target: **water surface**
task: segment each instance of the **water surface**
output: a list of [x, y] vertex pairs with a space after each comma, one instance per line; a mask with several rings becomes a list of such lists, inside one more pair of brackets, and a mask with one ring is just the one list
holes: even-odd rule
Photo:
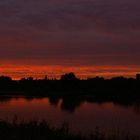
[[139, 105], [128, 105], [114, 104], [116, 103], [109, 101], [100, 103], [100, 102], [78, 101], [68, 101], [68, 99], [62, 99], [40, 98], [28, 98], [20, 97], [16, 98], [14, 97], [12, 98], [1, 98], [0, 103], [0, 119], [8, 120], [10, 121], [17, 116], [19, 121], [20, 120], [28, 121], [33, 120], [45, 120], [50, 123], [50, 125], [54, 126], [58, 126], [58, 127], [62, 125], [62, 123], [66, 123], [69, 124], [70, 131], [75, 132], [81, 132], [85, 134], [87, 134], [95, 130], [97, 127], [102, 131], [106, 133], [110, 133], [118, 130], [121, 132], [126, 133], [130, 132], [132, 134], [136, 134], [136, 135], [140, 134], [140, 112]]

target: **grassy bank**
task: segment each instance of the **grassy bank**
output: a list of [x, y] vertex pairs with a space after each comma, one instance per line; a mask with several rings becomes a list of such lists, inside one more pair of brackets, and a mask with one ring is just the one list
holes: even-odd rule
[[139, 140], [139, 137], [127, 135], [123, 136], [116, 134], [111, 134], [113, 135], [106, 136], [103, 134], [102, 134], [97, 130], [95, 130], [92, 134], [88, 136], [84, 136], [80, 134], [74, 134], [70, 133], [68, 128], [66, 125], [62, 125], [60, 128], [50, 127], [50, 125], [46, 122], [45, 121], [39, 122], [31, 121], [33, 122], [24, 123], [26, 122], [19, 123], [15, 122], [15, 121], [11, 123], [4, 121], [0, 121], [0, 139], [3, 140], [59, 140], [57, 139], [62, 140]]

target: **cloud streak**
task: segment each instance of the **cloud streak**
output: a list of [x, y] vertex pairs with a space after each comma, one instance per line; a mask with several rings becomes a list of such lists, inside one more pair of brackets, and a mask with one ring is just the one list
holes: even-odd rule
[[100, 64], [111, 65], [137, 65], [138, 68], [140, 64], [138, 60], [140, 60], [140, 16], [140, 1], [138, 0], [91, 0], [29, 0], [5, 0], [0, 2], [0, 60], [4, 62], [10, 60], [12, 63], [17, 62], [25, 64], [23, 60], [38, 65], [40, 64], [45, 65], [49, 64], [58, 65], [95, 65]]

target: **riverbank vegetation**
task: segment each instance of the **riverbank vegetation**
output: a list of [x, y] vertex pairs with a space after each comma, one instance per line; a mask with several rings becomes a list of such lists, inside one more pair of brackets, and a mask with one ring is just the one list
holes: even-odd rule
[[116, 133], [108, 135], [103, 134], [97, 129], [91, 134], [87, 136], [85, 136], [81, 134], [74, 134], [70, 132], [68, 126], [65, 124], [58, 128], [52, 127], [46, 122], [44, 121], [39, 122], [35, 121], [29, 122], [20, 122], [20, 123], [15, 120], [12, 123], [4, 121], [0, 121], [0, 139], [5, 140], [44, 140], [83, 140], [139, 140], [139, 137], [137, 136], [133, 136], [128, 134], [124, 135], [120, 135], [119, 133]]
[[43, 79], [35, 79], [31, 77], [25, 78], [23, 78], [19, 80], [14, 80], [13, 81], [11, 77], [4, 76], [0, 76], [0, 95], [15, 95], [36, 96], [49, 96], [62, 97], [75, 96], [73, 97], [80, 96], [90, 96], [114, 98], [125, 98], [136, 99], [140, 97], [140, 79], [138, 75], [137, 78], [134, 78], [116, 77], [109, 79], [105, 79], [102, 77], [87, 78], [86, 80], [82, 80], [76, 77], [74, 73], [70, 73], [68, 74], [62, 75], [60, 79], [59, 80], [55, 79], [48, 79], [47, 76]]

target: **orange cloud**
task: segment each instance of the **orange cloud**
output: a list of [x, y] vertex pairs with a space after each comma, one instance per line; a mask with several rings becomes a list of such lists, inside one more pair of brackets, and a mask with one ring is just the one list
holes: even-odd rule
[[45, 66], [29, 65], [11, 64], [1, 64], [0, 67], [0, 73], [1, 75], [5, 75], [12, 76], [13, 79], [19, 79], [23, 77], [27, 77], [32, 76], [35, 78], [44, 78], [45, 75], [47, 75], [51, 78], [60, 78], [60, 75], [65, 74], [63, 73], [73, 72], [79, 77], [83, 79], [88, 78], [86, 77], [102, 76], [108, 78], [115, 76], [122, 76], [133, 77], [138, 73], [140, 72], [140, 67], [134, 66], [113, 66], [105, 65], [99, 66], [101, 65], [83, 66], [67, 66], [51, 65]]

